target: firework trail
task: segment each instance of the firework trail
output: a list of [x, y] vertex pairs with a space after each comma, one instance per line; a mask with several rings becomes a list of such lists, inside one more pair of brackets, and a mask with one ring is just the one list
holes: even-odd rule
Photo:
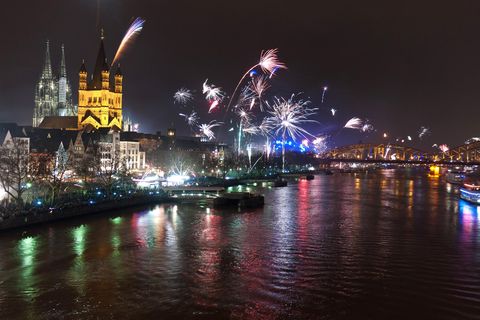
[[209, 140], [215, 139], [215, 136], [212, 129], [219, 126], [223, 124], [223, 123], [212, 120], [210, 123], [206, 124], [202, 124], [198, 125], [199, 130], [200, 128], [200, 133], [204, 136]]
[[238, 89], [246, 76], [250, 74], [255, 68], [260, 67], [265, 74], [272, 76], [274, 72], [279, 69], [287, 69], [286, 65], [278, 59], [277, 52], [278, 54], [278, 49], [269, 49], [261, 52], [260, 58], [258, 63], [251, 67], [242, 77], [238, 83], [231, 97], [226, 109], [227, 113]]
[[280, 67], [275, 67], [272, 71], [268, 77], [269, 79], [273, 79], [272, 78], [276, 73], [276, 72], [279, 68]]
[[332, 114], [332, 116], [336, 116], [335, 115], [337, 111], [337, 110], [333, 108], [332, 107], [330, 111]]
[[364, 125], [363, 121], [359, 118], [358, 117], [354, 117], [347, 121], [347, 122], [344, 126], [344, 128], [352, 129], [357, 130], [362, 130]]
[[187, 115], [188, 114], [179, 113], [180, 116], [184, 117], [187, 122], [190, 127], [191, 125], [191, 127], [196, 125], [199, 119], [199, 118], [196, 112], [194, 111], [191, 112], [191, 113]]
[[182, 88], [175, 92], [174, 96], [174, 103], [182, 104], [184, 105], [193, 100], [193, 95], [191, 91], [185, 88]]
[[139, 17], [134, 20], [134, 21], [130, 26], [127, 31], [120, 44], [115, 55], [111, 65], [113, 66], [115, 63], [121, 56], [128, 47], [135, 39], [140, 33], [143, 28], [143, 26], [145, 22], [146, 21]]
[[321, 101], [322, 105], [324, 103], [325, 99], [326, 92], [328, 88], [327, 86], [324, 86], [323, 89]]
[[411, 136], [407, 136], [407, 138], [409, 141], [413, 141], [412, 140]]

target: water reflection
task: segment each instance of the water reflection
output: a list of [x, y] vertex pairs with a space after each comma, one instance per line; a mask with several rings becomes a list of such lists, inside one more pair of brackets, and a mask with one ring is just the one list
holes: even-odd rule
[[211, 209], [209, 202], [198, 205], [162, 205], [130, 212], [120, 212], [53, 224], [48, 229], [38, 227], [26, 238], [14, 233], [0, 235], [0, 307], [9, 318], [151, 318], [161, 314], [163, 318], [260, 318], [267, 319], [336, 317], [353, 318], [418, 318], [453, 319], [475, 317], [480, 311], [480, 259], [477, 248], [480, 237], [478, 221], [480, 208], [458, 200], [458, 195], [441, 181], [413, 171], [397, 172], [390, 169], [367, 174], [318, 176], [313, 181], [301, 180], [284, 188], [260, 189], [266, 196], [265, 209], [240, 212]]

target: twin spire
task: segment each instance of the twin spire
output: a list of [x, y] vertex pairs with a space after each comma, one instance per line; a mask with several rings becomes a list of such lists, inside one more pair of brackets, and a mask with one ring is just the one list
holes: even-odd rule
[[[49, 40], [47, 40], [46, 43], [46, 48], [44, 66], [42, 72], [41, 78], [44, 79], [52, 79], [53, 77], [52, 66], [51, 62], [50, 49]], [[61, 53], [60, 73], [60, 77], [66, 77], [66, 68], [65, 57], [64, 46], [62, 43], [61, 47], [62, 55]]]

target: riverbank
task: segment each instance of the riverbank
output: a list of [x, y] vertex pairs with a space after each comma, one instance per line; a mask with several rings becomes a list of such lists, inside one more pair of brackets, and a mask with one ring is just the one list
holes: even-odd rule
[[163, 194], [142, 194], [140, 195], [133, 195], [129, 197], [106, 200], [84, 203], [57, 208], [51, 208], [35, 210], [23, 211], [8, 217], [0, 221], [0, 231], [26, 227], [38, 224], [50, 222], [83, 216], [101, 213], [118, 209], [123, 209], [136, 206], [172, 202], [177, 201], [170, 196]]

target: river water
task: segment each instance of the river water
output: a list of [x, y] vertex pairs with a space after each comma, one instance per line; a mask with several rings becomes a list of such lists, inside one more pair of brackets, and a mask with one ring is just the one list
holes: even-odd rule
[[438, 178], [427, 177], [424, 172], [409, 170], [384, 170], [366, 174], [338, 174], [331, 176], [316, 176], [315, 180], [293, 182], [284, 188], [259, 188], [265, 195], [265, 208], [242, 212], [211, 209], [209, 203], [161, 205], [69, 220], [0, 234], [0, 319], [266, 319], [472, 319], [480, 317], [480, 209], [458, 200], [458, 190]]

